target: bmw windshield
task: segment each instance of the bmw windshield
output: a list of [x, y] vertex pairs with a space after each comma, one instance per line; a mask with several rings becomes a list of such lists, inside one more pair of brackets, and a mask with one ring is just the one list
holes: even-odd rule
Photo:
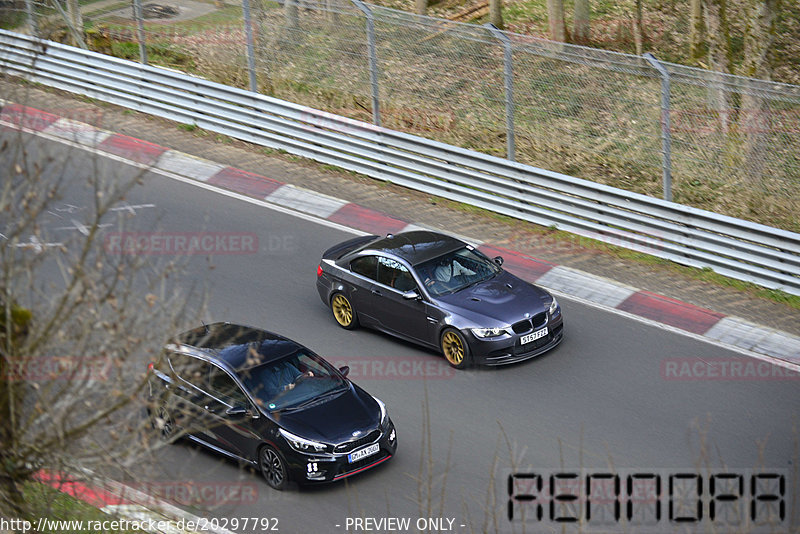
[[479, 252], [468, 246], [427, 261], [416, 266], [415, 268], [419, 277], [423, 282], [428, 292], [435, 297], [455, 292], [480, 282], [491, 279], [501, 271], [500, 267]]

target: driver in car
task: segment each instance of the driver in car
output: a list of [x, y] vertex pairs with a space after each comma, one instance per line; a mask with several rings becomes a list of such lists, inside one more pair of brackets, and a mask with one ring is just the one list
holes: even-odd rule
[[461, 275], [474, 276], [476, 273], [465, 267], [456, 259], [450, 260], [446, 258], [439, 262], [439, 263], [434, 270], [434, 276], [436, 280], [445, 284], [449, 283], [453, 277], [456, 277]]
[[293, 363], [287, 361], [274, 369], [271, 377], [272, 389], [274, 391], [286, 391], [294, 388], [298, 380], [304, 377], [313, 377], [314, 375], [312, 371], [301, 372]]

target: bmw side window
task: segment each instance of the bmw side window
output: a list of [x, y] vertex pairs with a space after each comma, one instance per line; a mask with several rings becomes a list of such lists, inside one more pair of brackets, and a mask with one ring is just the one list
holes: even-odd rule
[[377, 279], [377, 256], [364, 256], [355, 259], [351, 262], [350, 267], [352, 271], [373, 280]]
[[414, 289], [416, 285], [413, 278], [407, 268], [402, 264], [392, 259], [381, 256], [378, 260], [378, 282], [403, 292]]
[[223, 370], [215, 365], [212, 365], [208, 377], [208, 390], [212, 395], [221, 400], [230, 406], [247, 404], [246, 396], [236, 382]]

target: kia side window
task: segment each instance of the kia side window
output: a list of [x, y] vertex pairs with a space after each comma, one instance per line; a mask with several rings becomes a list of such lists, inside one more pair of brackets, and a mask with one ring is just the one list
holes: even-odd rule
[[401, 292], [409, 291], [416, 288], [416, 284], [408, 269], [401, 263], [392, 259], [381, 256], [378, 260], [378, 282], [393, 288]]
[[210, 368], [208, 380], [208, 392], [218, 399], [224, 402], [230, 406], [247, 405], [247, 399], [244, 393], [234, 379], [223, 370], [215, 365]]
[[378, 258], [373, 255], [369, 256], [365, 256], [354, 259], [349, 266], [353, 272], [361, 275], [373, 280], [377, 280], [377, 268]]
[[174, 353], [169, 358], [171, 367], [176, 376], [185, 382], [197, 388], [202, 388], [208, 374], [210, 366], [208, 362], [183, 354]]

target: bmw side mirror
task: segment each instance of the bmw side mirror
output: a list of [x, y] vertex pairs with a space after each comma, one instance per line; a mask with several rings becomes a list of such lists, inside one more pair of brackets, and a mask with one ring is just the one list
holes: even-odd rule
[[416, 300], [420, 298], [420, 294], [415, 290], [409, 290], [411, 291], [407, 291], [402, 294], [403, 298], [407, 300]]
[[498, 266], [502, 266], [504, 261], [503, 257], [501, 256], [497, 256], [493, 258], [494, 264], [495, 262]]
[[350, 371], [350, 367], [345, 365], [345, 366], [340, 367], [339, 370], [342, 375], [346, 377], [349, 373]]

